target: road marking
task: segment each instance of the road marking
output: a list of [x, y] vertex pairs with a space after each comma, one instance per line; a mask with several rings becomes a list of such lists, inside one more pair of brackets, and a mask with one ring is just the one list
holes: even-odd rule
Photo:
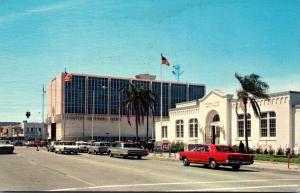
[[188, 189], [180, 190], [166, 190], [169, 191], [174, 192], [172, 191], [179, 192], [188, 192], [192, 191], [190, 192], [201, 191], [221, 191], [228, 190], [245, 189], [253, 189], [270, 188], [274, 188], [291, 187], [299, 187], [300, 185], [296, 184], [291, 184], [293, 185], [275, 185], [271, 186], [273, 185], [267, 186], [254, 186], [238, 187], [231, 187], [225, 188], [227, 187], [219, 188], [214, 188], [200, 189], [186, 190]]
[[[206, 183], [204, 184], [219, 183], [234, 183], [253, 182], [259, 182], [278, 181], [294, 181], [294, 180], [298, 181], [300, 179], [274, 179], [270, 180], [244, 180], [234, 181], [230, 180], [224, 181], [214, 181], [206, 182], [208, 181], [194, 182], [180, 182], [162, 183], [158, 183], [140, 184], [134, 184], [118, 185], [114, 185], [96, 186], [87, 187], [69, 188], [62, 189], [46, 190], [49, 191], [68, 191], [77, 190], [92, 189], [109, 188], [128, 187], [148, 186], [152, 186], [169, 185], [177, 185], [196, 184], [201, 184]], [[185, 191], [183, 190], [176, 190], [179, 191]], [[188, 189], [187, 191], [189, 191]]]
[[93, 184], [84, 180], [81, 179], [74, 176], [69, 175], [65, 175], [71, 178], [82, 182], [89, 185], [94, 186], [96, 185], [94, 184]]

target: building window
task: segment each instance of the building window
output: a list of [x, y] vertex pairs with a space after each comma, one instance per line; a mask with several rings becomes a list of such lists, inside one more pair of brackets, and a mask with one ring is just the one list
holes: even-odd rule
[[276, 137], [276, 113], [272, 111], [273, 112], [266, 112], [262, 113], [261, 117], [260, 126], [260, 131], [261, 137], [268, 137], [268, 133], [269, 135], [269, 137]]
[[196, 119], [190, 119], [189, 124], [189, 137], [198, 137], [198, 120]]
[[31, 128], [31, 132], [33, 132], [33, 128]]
[[276, 137], [276, 113], [274, 112], [270, 112], [269, 115], [269, 123], [270, 133], [270, 137]]
[[177, 120], [176, 123], [176, 137], [179, 138], [183, 138], [184, 136], [184, 131], [183, 120]]
[[[244, 129], [245, 131], [244, 124], [244, 116], [245, 115], [241, 114], [239, 115], [238, 116], [237, 125], [238, 133], [238, 137], [244, 137]], [[247, 131], [248, 137], [251, 137], [251, 115], [249, 114], [247, 114]]]
[[268, 119], [267, 121], [267, 113], [262, 113], [260, 123], [261, 121], [261, 130], [260, 128], [261, 133], [261, 137], [267, 137], [267, 129], [268, 131], [267, 126], [268, 124], [267, 123]]
[[162, 138], [167, 138], [168, 137], [167, 126], [162, 126]]
[[29, 128], [27, 128], [27, 133], [29, 133]]

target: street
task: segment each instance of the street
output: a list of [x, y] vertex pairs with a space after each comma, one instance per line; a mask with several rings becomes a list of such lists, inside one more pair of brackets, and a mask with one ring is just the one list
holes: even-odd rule
[[84, 153], [76, 155], [63, 155], [47, 152], [44, 148], [37, 152], [34, 148], [16, 147], [14, 154], [0, 154], [0, 163], [1, 167], [0, 182], [0, 191], [35, 191], [39, 190], [54, 191], [249, 191], [262, 192], [267, 191], [294, 192], [299, 191], [300, 185], [299, 173], [286, 173], [267, 171], [262, 171], [241, 167], [240, 171], [234, 172], [230, 168], [223, 167], [217, 170], [205, 168], [201, 165], [192, 165], [189, 167], [184, 167], [181, 162], [177, 161], [151, 159], [146, 157], [141, 160], [133, 159], [112, 158], [105, 155], [91, 155]]

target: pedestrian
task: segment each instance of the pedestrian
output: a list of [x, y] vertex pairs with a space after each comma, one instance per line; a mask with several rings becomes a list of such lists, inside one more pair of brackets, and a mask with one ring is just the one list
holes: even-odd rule
[[239, 146], [239, 153], [244, 153], [245, 152], [245, 148], [243, 143], [244, 142], [240, 141]]

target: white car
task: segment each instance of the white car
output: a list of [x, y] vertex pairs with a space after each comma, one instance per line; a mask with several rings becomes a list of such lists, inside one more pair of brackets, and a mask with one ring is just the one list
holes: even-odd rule
[[7, 153], [12, 154], [14, 150], [14, 145], [13, 145], [7, 140], [0, 140], [0, 153]]
[[57, 153], [63, 154], [64, 153], [71, 153], [78, 154], [79, 150], [78, 146], [76, 146], [75, 142], [71, 141], [58, 141], [54, 146], [54, 152]]
[[88, 143], [83, 141], [78, 141], [77, 140], [76, 145], [79, 149], [79, 152], [88, 152]]

